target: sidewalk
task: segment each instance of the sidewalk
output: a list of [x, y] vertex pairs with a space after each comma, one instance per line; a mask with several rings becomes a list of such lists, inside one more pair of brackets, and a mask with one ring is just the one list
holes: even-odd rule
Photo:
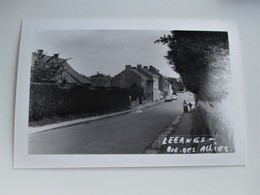
[[192, 114], [194, 113], [184, 113], [182, 118], [179, 124], [175, 130], [170, 134], [175, 135], [191, 135], [192, 127]]
[[71, 126], [74, 125], [87, 122], [104, 119], [121, 115], [126, 114], [133, 112], [134, 112], [150, 107], [159, 104], [163, 102], [163, 100], [159, 100], [161, 101], [150, 102], [140, 105], [132, 106], [131, 109], [126, 110], [118, 112], [111, 113], [102, 115], [84, 118], [77, 119], [69, 121], [61, 122], [56, 123], [42, 126], [34, 127], [30, 127], [28, 128], [28, 132], [29, 134], [43, 132], [43, 131], [47, 131], [63, 127]]
[[193, 112], [187, 113], [182, 112], [178, 114], [178, 115], [174, 120], [170, 126], [166, 128], [164, 132], [157, 137], [151, 145], [146, 151], [145, 153], [149, 154], [153, 154], [164, 153], [162, 149], [162, 144], [164, 139], [168, 137], [175, 137], [188, 136], [186, 137], [197, 135], [195, 136], [205, 135], [209, 135], [208, 129], [205, 125], [201, 116], [199, 110], [194, 110]]

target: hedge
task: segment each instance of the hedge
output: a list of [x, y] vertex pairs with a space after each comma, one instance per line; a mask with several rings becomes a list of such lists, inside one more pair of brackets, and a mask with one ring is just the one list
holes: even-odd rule
[[71, 88], [60, 88], [54, 84], [47, 84], [31, 83], [30, 90], [30, 95], [29, 122], [36, 121], [56, 116], [63, 117], [68, 115], [75, 114], [89, 113], [94, 115], [103, 113], [112, 112], [119, 109], [123, 109], [129, 107], [129, 92], [127, 89], [111, 88], [102, 88], [90, 89], [84, 86], [75, 86]]

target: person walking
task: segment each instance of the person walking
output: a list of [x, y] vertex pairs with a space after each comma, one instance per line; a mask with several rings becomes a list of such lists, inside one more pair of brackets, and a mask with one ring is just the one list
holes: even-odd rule
[[190, 101], [189, 104], [188, 103], [190, 110], [191, 113], [192, 111], [192, 103]]
[[183, 104], [183, 108], [184, 112], [188, 112], [188, 105], [186, 101], [184, 99]]

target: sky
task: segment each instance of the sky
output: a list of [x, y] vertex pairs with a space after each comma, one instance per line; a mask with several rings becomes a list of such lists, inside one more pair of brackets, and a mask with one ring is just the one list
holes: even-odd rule
[[60, 53], [60, 57], [65, 59], [69, 57], [68, 63], [77, 71], [81, 74], [88, 76], [94, 75], [98, 72], [108, 75], [114, 76], [124, 70], [125, 65], [130, 65], [135, 66], [139, 64], [146, 66], [152, 65], [159, 70], [162, 75], [172, 77], [178, 78], [179, 76], [169, 65], [164, 57], [167, 53], [168, 49], [167, 45], [157, 44], [153, 43], [155, 41], [165, 34], [169, 34], [171, 31], [145, 30], [50, 30], [46, 31], [39, 31], [35, 34], [33, 44], [33, 52], [42, 48], [47, 55], [52, 55], [55, 53]]

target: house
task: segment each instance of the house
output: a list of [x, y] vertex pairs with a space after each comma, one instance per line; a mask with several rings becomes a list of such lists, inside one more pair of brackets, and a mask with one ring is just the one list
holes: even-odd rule
[[59, 58], [59, 54], [55, 54], [52, 56], [45, 55], [42, 50], [38, 50], [37, 52], [33, 52], [32, 57], [32, 62], [31, 81], [34, 82], [52, 83], [56, 83], [60, 85], [61, 86], [73, 86], [77, 85], [90, 87], [92, 84], [90, 80], [86, 77], [85, 76], [80, 74], [69, 65], [68, 60], [69, 59], [65, 59]]
[[148, 70], [147, 66], [142, 67], [141, 63], [140, 65], [139, 63], [137, 66], [137, 71], [138, 71], [145, 75], [151, 80], [152, 80], [152, 86], [151, 90], [148, 91], [148, 96], [154, 101], [156, 101], [160, 99], [159, 86], [159, 76], [153, 73]]
[[[154, 67], [155, 66], [150, 65], [148, 70], [152, 73], [158, 76], [159, 78], [159, 90], [161, 95], [165, 97], [169, 95], [172, 95], [173, 91], [172, 90], [172, 86], [170, 82], [161, 74], [160, 74], [159, 70]], [[146, 69], [148, 68], [146, 67], [145, 67]]]
[[125, 88], [129, 89], [131, 98], [131, 101], [135, 101], [139, 98], [139, 103], [143, 104], [143, 100], [147, 100], [151, 97], [148, 96], [148, 92], [151, 90], [152, 86], [152, 80], [138, 71], [137, 71], [136, 67], [132, 67], [131, 65], [126, 65], [124, 70], [118, 74], [113, 77], [112, 82], [112, 86], [114, 87]]
[[126, 65], [124, 70], [118, 74], [113, 77], [112, 82], [112, 86], [115, 87], [124, 88], [128, 88], [130, 91], [131, 96], [132, 100], [134, 100], [139, 97], [139, 102], [142, 103], [142, 99], [146, 100], [151, 101], [157, 100], [159, 96], [157, 91], [158, 87], [158, 78], [150, 73], [147, 73], [147, 71], [143, 71], [141, 66], [133, 67], [130, 65]]

